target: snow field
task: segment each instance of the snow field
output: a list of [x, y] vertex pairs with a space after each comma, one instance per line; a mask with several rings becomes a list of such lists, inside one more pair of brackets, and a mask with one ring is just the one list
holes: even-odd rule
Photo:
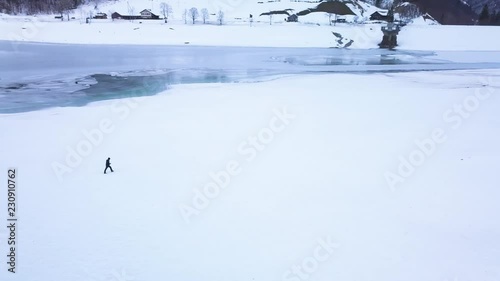
[[[500, 227], [494, 214], [498, 213], [497, 199], [499, 195], [497, 173], [499, 155], [498, 70], [477, 70], [387, 74], [362, 74], [298, 75], [260, 83], [178, 85], [158, 96], [101, 102], [78, 108], [58, 108], [26, 113], [0, 115], [2, 169], [12, 166], [19, 168], [20, 238], [18, 280], [121, 280], [171, 280], [402, 280], [413, 281], [472, 280], [495, 281], [500, 277], [498, 261]], [[419, 148], [414, 141], [432, 138], [435, 128], [446, 130], [446, 138], [405, 181], [392, 188], [384, 177], [388, 171], [396, 173], [401, 158]], [[241, 172], [232, 176], [223, 189], [227, 165], [232, 161], [240, 163]], [[276, 119], [276, 111], [285, 109], [294, 116], [286, 127]], [[220, 192], [203, 193], [204, 187], [215, 181], [211, 174], [218, 176]], [[56, 161], [72, 170], [59, 179], [53, 165]], [[198, 192], [210, 202], [198, 210], [192, 202]], [[182, 211], [183, 204], [197, 209], [187, 224]], [[110, 156], [115, 172], [103, 176], [104, 161]], [[69, 148], [82, 155], [80, 163], [68, 162]], [[240, 146], [249, 151], [245, 155], [238, 152]], [[284, 128], [278, 133], [271, 128]], [[323, 241], [332, 247], [322, 247]]]

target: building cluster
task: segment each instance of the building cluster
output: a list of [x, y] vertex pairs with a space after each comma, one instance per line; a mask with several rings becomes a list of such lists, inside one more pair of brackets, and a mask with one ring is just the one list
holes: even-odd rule
[[[114, 20], [116, 19], [131, 20], [156, 20], [160, 19], [160, 16], [154, 13], [149, 9], [144, 9], [138, 14], [140, 15], [124, 15], [117, 12], [112, 13], [110, 17]], [[105, 20], [107, 17], [106, 15]]]

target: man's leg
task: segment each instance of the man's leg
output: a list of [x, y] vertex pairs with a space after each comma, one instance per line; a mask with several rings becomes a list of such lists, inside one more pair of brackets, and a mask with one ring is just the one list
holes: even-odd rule
[[106, 174], [106, 172], [108, 168], [108, 167], [107, 165], [104, 171], [104, 174]]
[[109, 167], [112, 173], [113, 172], [114, 172], [111, 166], [109, 166]]

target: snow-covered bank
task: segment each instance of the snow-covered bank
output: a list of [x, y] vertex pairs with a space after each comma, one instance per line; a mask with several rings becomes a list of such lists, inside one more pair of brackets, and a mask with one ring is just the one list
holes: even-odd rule
[[[175, 280], [180, 281], [205, 280], [300, 280], [305, 273], [310, 280], [404, 281], [496, 281], [500, 279], [500, 242], [498, 170], [500, 155], [499, 70], [362, 75], [335, 75], [297, 76], [261, 83], [193, 85], [177, 86], [160, 96], [102, 102], [79, 108], [59, 108], [29, 113], [0, 115], [2, 170], [12, 167], [19, 168], [19, 264], [14, 280], [5, 270], [0, 271], [0, 280], [63, 281]], [[235, 171], [228, 185], [215, 196], [216, 189], [203, 190], [208, 184], [216, 182], [210, 174], [222, 175], [229, 170]], [[405, 179], [391, 190], [385, 177], [389, 171]], [[110, 156], [115, 173], [103, 176], [104, 160]], [[183, 220], [182, 206], [196, 208], [188, 224]], [[228, 176], [215, 176], [219, 181], [228, 182]], [[418, 161], [417, 168], [401, 163]], [[0, 200], [0, 209], [6, 210], [6, 200]], [[6, 233], [4, 228], [0, 241], [5, 241]], [[397, 170], [404, 165], [405, 176]], [[329, 246], [329, 239], [339, 246]]]
[[432, 26], [418, 25], [411, 25], [403, 28], [403, 29], [398, 37], [399, 43], [401, 49], [430, 50], [455, 50], [472, 51], [477, 50], [492, 51], [496, 51], [500, 50], [500, 41], [496, 35], [500, 33], [500, 27], [496, 26], [454, 26], [436, 25]]
[[[252, 27], [240, 24], [218, 26], [214, 25], [203, 25], [165, 24], [160, 21], [146, 21], [140, 22], [118, 21], [113, 22], [96, 20], [91, 24], [83, 24], [78, 21], [62, 22], [55, 21], [41, 22], [29, 17], [27, 21], [13, 20], [9, 17], [0, 21], [0, 40], [8, 40], [63, 43], [100, 44], [145, 44], [168, 45], [233, 46], [289, 47], [332, 47], [343, 46], [331, 32], [339, 33], [345, 38], [344, 42], [353, 41], [349, 48], [376, 48], [382, 37], [380, 25], [374, 24], [359, 25], [341, 24], [337, 26], [321, 25], [321, 26], [296, 23], [287, 23], [270, 25], [262, 24], [256, 24]], [[399, 37], [399, 49], [418, 50], [500, 50], [500, 42], [494, 34], [499, 33], [500, 27], [468, 26], [439, 26], [409, 25], [404, 27]]]

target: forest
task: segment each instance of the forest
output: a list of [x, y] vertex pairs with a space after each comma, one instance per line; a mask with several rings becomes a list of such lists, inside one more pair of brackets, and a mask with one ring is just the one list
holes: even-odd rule
[[33, 15], [31, 14], [63, 13], [66, 11], [77, 8], [80, 4], [91, 3], [97, 5], [103, 1], [99, 0], [90, 1], [88, 0], [0, 0], [0, 12], [11, 14], [24, 14]]

